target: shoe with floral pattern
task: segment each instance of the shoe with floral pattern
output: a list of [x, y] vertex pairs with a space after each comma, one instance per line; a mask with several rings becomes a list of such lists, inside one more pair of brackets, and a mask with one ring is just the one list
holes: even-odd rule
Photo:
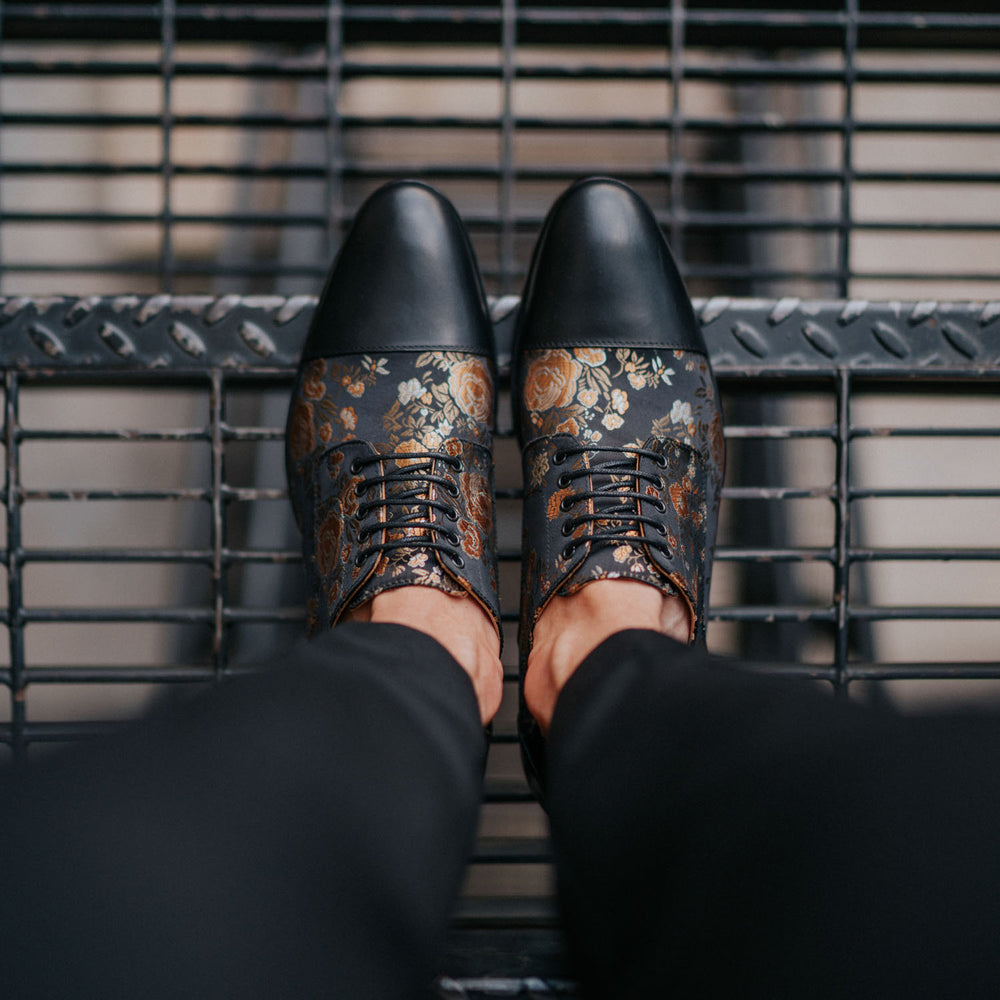
[[500, 633], [491, 446], [494, 417], [494, 345], [479, 273], [465, 230], [451, 204], [433, 189], [415, 182], [398, 182], [379, 189], [362, 207], [331, 271], [310, 328], [290, 405], [286, 436], [286, 466], [293, 508], [302, 533], [310, 595], [307, 612], [310, 632], [334, 626], [347, 611], [392, 588], [417, 584], [472, 597], [488, 612]]
[[[570, 595], [590, 581], [621, 578], [644, 582], [683, 599], [689, 609], [691, 642], [704, 642], [710, 571], [724, 463], [724, 444], [718, 394], [700, 328], [664, 238], [650, 210], [634, 191], [614, 179], [592, 178], [575, 184], [553, 205], [539, 238], [523, 297], [516, 340], [514, 391], [524, 473], [524, 531], [520, 648], [523, 679], [535, 623], [553, 595]], [[527, 771], [536, 788], [543, 783], [544, 749], [540, 732], [522, 700], [519, 722]]]

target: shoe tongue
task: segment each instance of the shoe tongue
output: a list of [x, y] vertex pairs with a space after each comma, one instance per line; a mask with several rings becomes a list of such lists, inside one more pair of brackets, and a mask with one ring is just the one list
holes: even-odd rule
[[561, 596], [570, 596], [587, 583], [600, 580], [625, 579], [648, 584], [668, 595], [676, 596], [678, 592], [667, 576], [658, 570], [643, 546], [629, 544], [624, 542], [606, 542], [593, 544], [585, 558], [556, 592]]
[[[638, 468], [641, 459], [624, 451], [618, 456], [602, 452], [588, 454], [587, 461], [590, 466], [612, 463], [618, 468], [614, 471], [592, 473], [587, 487], [596, 490], [607, 486], [609, 482], [617, 484], [617, 490], [592, 501], [595, 515], [610, 511], [607, 517], [591, 523], [592, 534], [615, 533], [619, 538], [589, 542], [586, 556], [557, 593], [567, 597], [585, 584], [593, 581], [623, 578], [651, 585], [672, 596], [677, 592], [670, 580], [652, 559], [645, 544], [623, 540], [641, 537], [636, 517], [638, 500], [628, 497], [616, 500], [616, 493], [644, 492], [645, 484], [629, 471]], [[640, 445], [644, 449], [658, 450], [655, 438]], [[629, 448], [641, 447], [635, 441], [623, 442]], [[615, 513], [615, 507], [628, 508]]]

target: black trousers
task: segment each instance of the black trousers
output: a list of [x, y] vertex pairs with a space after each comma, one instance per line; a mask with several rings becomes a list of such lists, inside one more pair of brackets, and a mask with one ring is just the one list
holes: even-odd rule
[[[78, 749], [5, 784], [0, 860], [0, 994], [11, 997], [399, 998], [420, 996], [434, 972], [451, 906], [473, 841], [485, 747], [472, 689], [460, 667], [429, 637], [395, 625], [348, 625], [294, 650], [270, 672], [232, 683], [102, 745]], [[562, 903], [578, 976], [592, 997], [834, 997], [995, 996], [1000, 985], [1000, 809], [994, 789], [1000, 769], [1000, 723], [990, 716], [900, 720], [836, 701], [800, 682], [761, 678], [647, 631], [615, 635], [586, 660], [563, 693], [551, 732], [548, 800]]]

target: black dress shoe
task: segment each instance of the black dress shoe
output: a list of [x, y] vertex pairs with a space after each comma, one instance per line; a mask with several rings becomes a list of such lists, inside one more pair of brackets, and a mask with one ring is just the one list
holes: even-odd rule
[[[522, 681], [537, 619], [554, 595], [570, 595], [590, 581], [622, 578], [640, 581], [685, 601], [691, 618], [690, 642], [704, 642], [710, 573], [724, 463], [724, 443], [718, 394], [701, 331], [668, 246], [650, 210], [633, 190], [612, 179], [592, 178], [576, 183], [557, 200], [545, 222], [527, 279], [516, 336], [514, 394], [525, 481], [522, 607], [519, 636]], [[538, 786], [544, 761], [540, 732], [522, 700], [519, 723], [529, 776]]]
[[493, 336], [479, 274], [466, 232], [452, 205], [435, 190], [414, 181], [384, 185], [363, 205], [331, 271], [310, 328], [290, 406], [286, 437], [286, 465], [292, 502], [302, 535], [311, 596], [308, 611], [310, 631], [335, 625], [345, 612], [392, 588], [418, 584], [473, 597], [490, 614], [500, 633], [491, 447], [495, 405]]

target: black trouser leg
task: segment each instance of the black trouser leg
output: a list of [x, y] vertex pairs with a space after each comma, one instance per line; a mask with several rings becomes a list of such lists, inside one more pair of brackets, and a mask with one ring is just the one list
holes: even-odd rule
[[804, 681], [754, 676], [647, 631], [613, 636], [584, 663], [561, 695], [550, 737], [549, 805], [561, 894], [579, 974], [594, 997], [890, 997], [997, 996], [1000, 985], [1000, 720], [982, 715], [901, 720], [830, 698]]
[[78, 748], [12, 782], [10, 808], [1, 833], [0, 988], [5, 996], [187, 998], [418, 997], [430, 980], [474, 835], [485, 745], [473, 690], [464, 672], [433, 639], [397, 625], [347, 625], [316, 641], [298, 646], [265, 675], [232, 681], [164, 718], [146, 721], [104, 745]]

